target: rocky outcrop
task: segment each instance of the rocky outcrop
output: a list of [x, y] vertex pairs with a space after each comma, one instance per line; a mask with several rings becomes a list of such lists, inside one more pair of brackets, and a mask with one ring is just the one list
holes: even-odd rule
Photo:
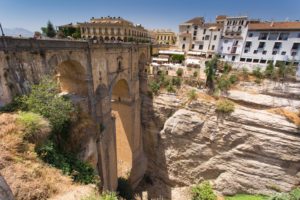
[[[183, 104], [174, 96], [163, 94], [153, 100], [152, 104], [154, 116], [145, 115], [144, 121], [151, 125], [145, 127], [145, 147], [155, 153], [148, 154], [149, 167], [148, 172], [153, 179], [147, 189], [154, 199], [161, 196], [167, 199], [174, 199], [174, 190], [199, 183], [203, 180], [212, 180], [215, 190], [223, 194], [248, 193], [254, 193], [271, 194], [276, 188], [286, 192], [293, 187], [300, 184], [300, 129], [294, 124], [287, 121], [285, 117], [262, 110], [253, 109], [237, 105], [235, 111], [229, 115], [215, 113], [215, 104], [199, 100], [185, 106], [178, 106]], [[147, 138], [158, 138], [149, 144]], [[169, 117], [167, 111], [174, 113]], [[148, 111], [151, 106], [147, 106]]]
[[0, 173], [0, 200], [14, 200], [14, 198], [12, 192], [10, 188], [7, 184], [3, 176]]

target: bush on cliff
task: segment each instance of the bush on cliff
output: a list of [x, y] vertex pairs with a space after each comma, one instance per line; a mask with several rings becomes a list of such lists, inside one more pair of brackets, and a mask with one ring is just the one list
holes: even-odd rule
[[57, 133], [61, 134], [66, 132], [65, 129], [67, 129], [71, 119], [71, 115], [75, 110], [72, 102], [64, 97], [59, 95], [59, 88], [57, 83], [53, 80], [49, 78], [43, 78], [39, 84], [33, 85], [30, 94], [29, 94], [20, 98], [21, 104], [27, 110], [41, 115], [49, 120], [51, 124], [53, 133]]
[[220, 113], [230, 113], [234, 111], [235, 107], [233, 102], [229, 100], [225, 99], [223, 99], [219, 100], [216, 104], [216, 111]]
[[207, 181], [203, 181], [202, 183], [197, 185], [192, 188], [192, 200], [216, 200], [217, 198], [217, 197], [214, 193], [211, 184]]

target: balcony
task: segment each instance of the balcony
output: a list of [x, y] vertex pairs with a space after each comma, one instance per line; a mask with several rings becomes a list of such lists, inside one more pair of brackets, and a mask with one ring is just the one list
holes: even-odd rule
[[228, 35], [233, 34], [240, 34], [243, 32], [240, 30], [226, 30], [225, 33], [226, 34]]

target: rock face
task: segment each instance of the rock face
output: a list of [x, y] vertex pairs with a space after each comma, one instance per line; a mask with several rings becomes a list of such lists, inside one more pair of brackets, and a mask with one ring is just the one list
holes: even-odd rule
[[[147, 124], [144, 135], [146, 144], [149, 164], [148, 172], [153, 181], [146, 187], [151, 198], [157, 198], [162, 196], [166, 199], [175, 199], [173, 194], [175, 190], [196, 184], [204, 180], [211, 180], [216, 191], [226, 195], [238, 193], [256, 193], [269, 194], [279, 187], [283, 191], [288, 191], [293, 187], [300, 184], [300, 130], [296, 125], [287, 121], [285, 117], [271, 113], [266, 111], [237, 106], [234, 112], [229, 115], [216, 114], [214, 104], [199, 100], [185, 106], [175, 97], [164, 94], [154, 99], [151, 108], [150, 101], [144, 107], [144, 120]], [[151, 109], [154, 114], [148, 114]]]
[[14, 200], [14, 198], [12, 192], [10, 188], [7, 184], [5, 180], [1, 174], [0, 175], [0, 200]]

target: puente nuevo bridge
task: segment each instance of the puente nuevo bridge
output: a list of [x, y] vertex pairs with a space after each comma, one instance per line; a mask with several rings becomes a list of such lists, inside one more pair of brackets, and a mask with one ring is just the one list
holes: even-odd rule
[[[117, 178], [125, 173], [130, 174], [130, 180], [133, 186], [136, 186], [143, 176], [147, 166], [147, 161], [143, 151], [143, 146], [141, 124], [141, 110], [142, 94], [147, 90], [146, 65], [150, 58], [150, 48], [149, 44], [115, 43], [94, 43], [86, 41], [51, 40], [42, 40], [2, 37], [0, 41], [0, 104], [4, 105], [12, 100], [13, 96], [29, 92], [31, 83], [38, 83], [41, 78], [46, 75], [57, 78], [62, 92], [68, 93], [81, 110], [90, 116], [98, 126], [97, 131], [86, 131], [85, 141], [80, 148], [80, 158], [89, 161], [100, 175], [103, 188], [113, 190], [117, 188]], [[127, 168], [132, 170], [126, 172]]]

